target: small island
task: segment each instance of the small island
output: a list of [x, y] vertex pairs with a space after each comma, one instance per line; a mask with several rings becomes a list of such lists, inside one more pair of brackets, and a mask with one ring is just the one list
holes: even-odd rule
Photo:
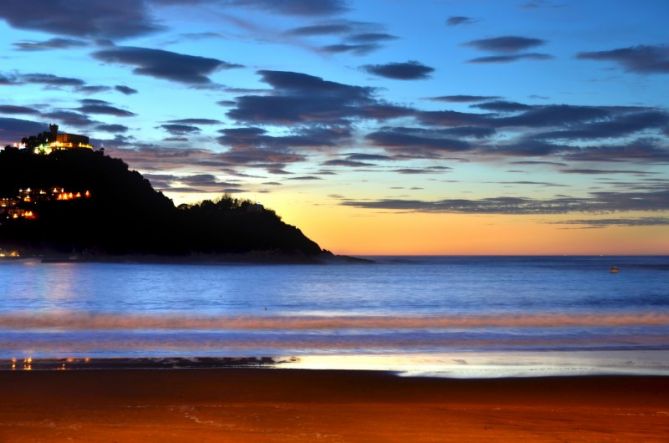
[[0, 252], [6, 257], [37, 257], [48, 260], [104, 261], [108, 260], [284, 262], [325, 262], [335, 257], [304, 235], [298, 228], [284, 223], [276, 213], [257, 203], [224, 195], [217, 200], [177, 206], [167, 197], [152, 187], [149, 181], [121, 160], [105, 155], [104, 150], [95, 150], [87, 136], [59, 133], [57, 125], [51, 125], [48, 132], [25, 138], [13, 146], [6, 146], [0, 154]]

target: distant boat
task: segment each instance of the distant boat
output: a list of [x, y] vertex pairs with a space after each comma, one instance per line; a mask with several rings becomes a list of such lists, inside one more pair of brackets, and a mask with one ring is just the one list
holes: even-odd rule
[[614, 265], [610, 267], [610, 273], [619, 273], [620, 271], [619, 267]]

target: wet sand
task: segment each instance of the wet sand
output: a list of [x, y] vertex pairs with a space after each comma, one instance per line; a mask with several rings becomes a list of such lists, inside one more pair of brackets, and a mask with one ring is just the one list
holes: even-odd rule
[[401, 378], [389, 373], [356, 371], [319, 371], [225, 368], [227, 369], [28, 371], [0, 371], [0, 442], [189, 442], [341, 442], [558, 441], [669, 441], [669, 377], [591, 377], [469, 380]]

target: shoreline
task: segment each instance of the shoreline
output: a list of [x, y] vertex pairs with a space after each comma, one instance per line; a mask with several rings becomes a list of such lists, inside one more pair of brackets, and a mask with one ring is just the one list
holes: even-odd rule
[[5, 401], [0, 404], [0, 441], [76, 441], [117, 442], [134, 441], [271, 442], [292, 441], [359, 442], [382, 441], [394, 442], [495, 441], [665, 441], [669, 431], [669, 377], [604, 376], [482, 379], [446, 379], [399, 377], [389, 372], [280, 369], [229, 368], [225, 369], [134, 369], [83, 371], [0, 371], [0, 385]]
[[299, 254], [278, 254], [258, 252], [252, 253], [228, 254], [211, 254], [175, 256], [149, 255], [132, 254], [115, 256], [93, 256], [28, 255], [17, 257], [2, 257], [0, 262], [12, 263], [24, 261], [36, 261], [43, 264], [82, 264], [93, 263], [116, 264], [191, 265], [316, 265], [357, 264], [372, 264], [376, 261], [365, 258], [324, 253], [312, 256]]

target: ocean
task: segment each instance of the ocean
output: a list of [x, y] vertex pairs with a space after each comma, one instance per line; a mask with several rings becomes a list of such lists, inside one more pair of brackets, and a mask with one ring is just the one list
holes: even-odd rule
[[[365, 369], [391, 370], [406, 375], [465, 377], [604, 374], [669, 374], [669, 257], [374, 257], [374, 264], [300, 265], [223, 265], [177, 264], [43, 263], [31, 260], [0, 261], [0, 359], [4, 368], [14, 361], [47, 359], [89, 359], [93, 361], [114, 358], [187, 359], [234, 357], [271, 357], [275, 367]], [[618, 273], [609, 272], [612, 266], [620, 268]]]

